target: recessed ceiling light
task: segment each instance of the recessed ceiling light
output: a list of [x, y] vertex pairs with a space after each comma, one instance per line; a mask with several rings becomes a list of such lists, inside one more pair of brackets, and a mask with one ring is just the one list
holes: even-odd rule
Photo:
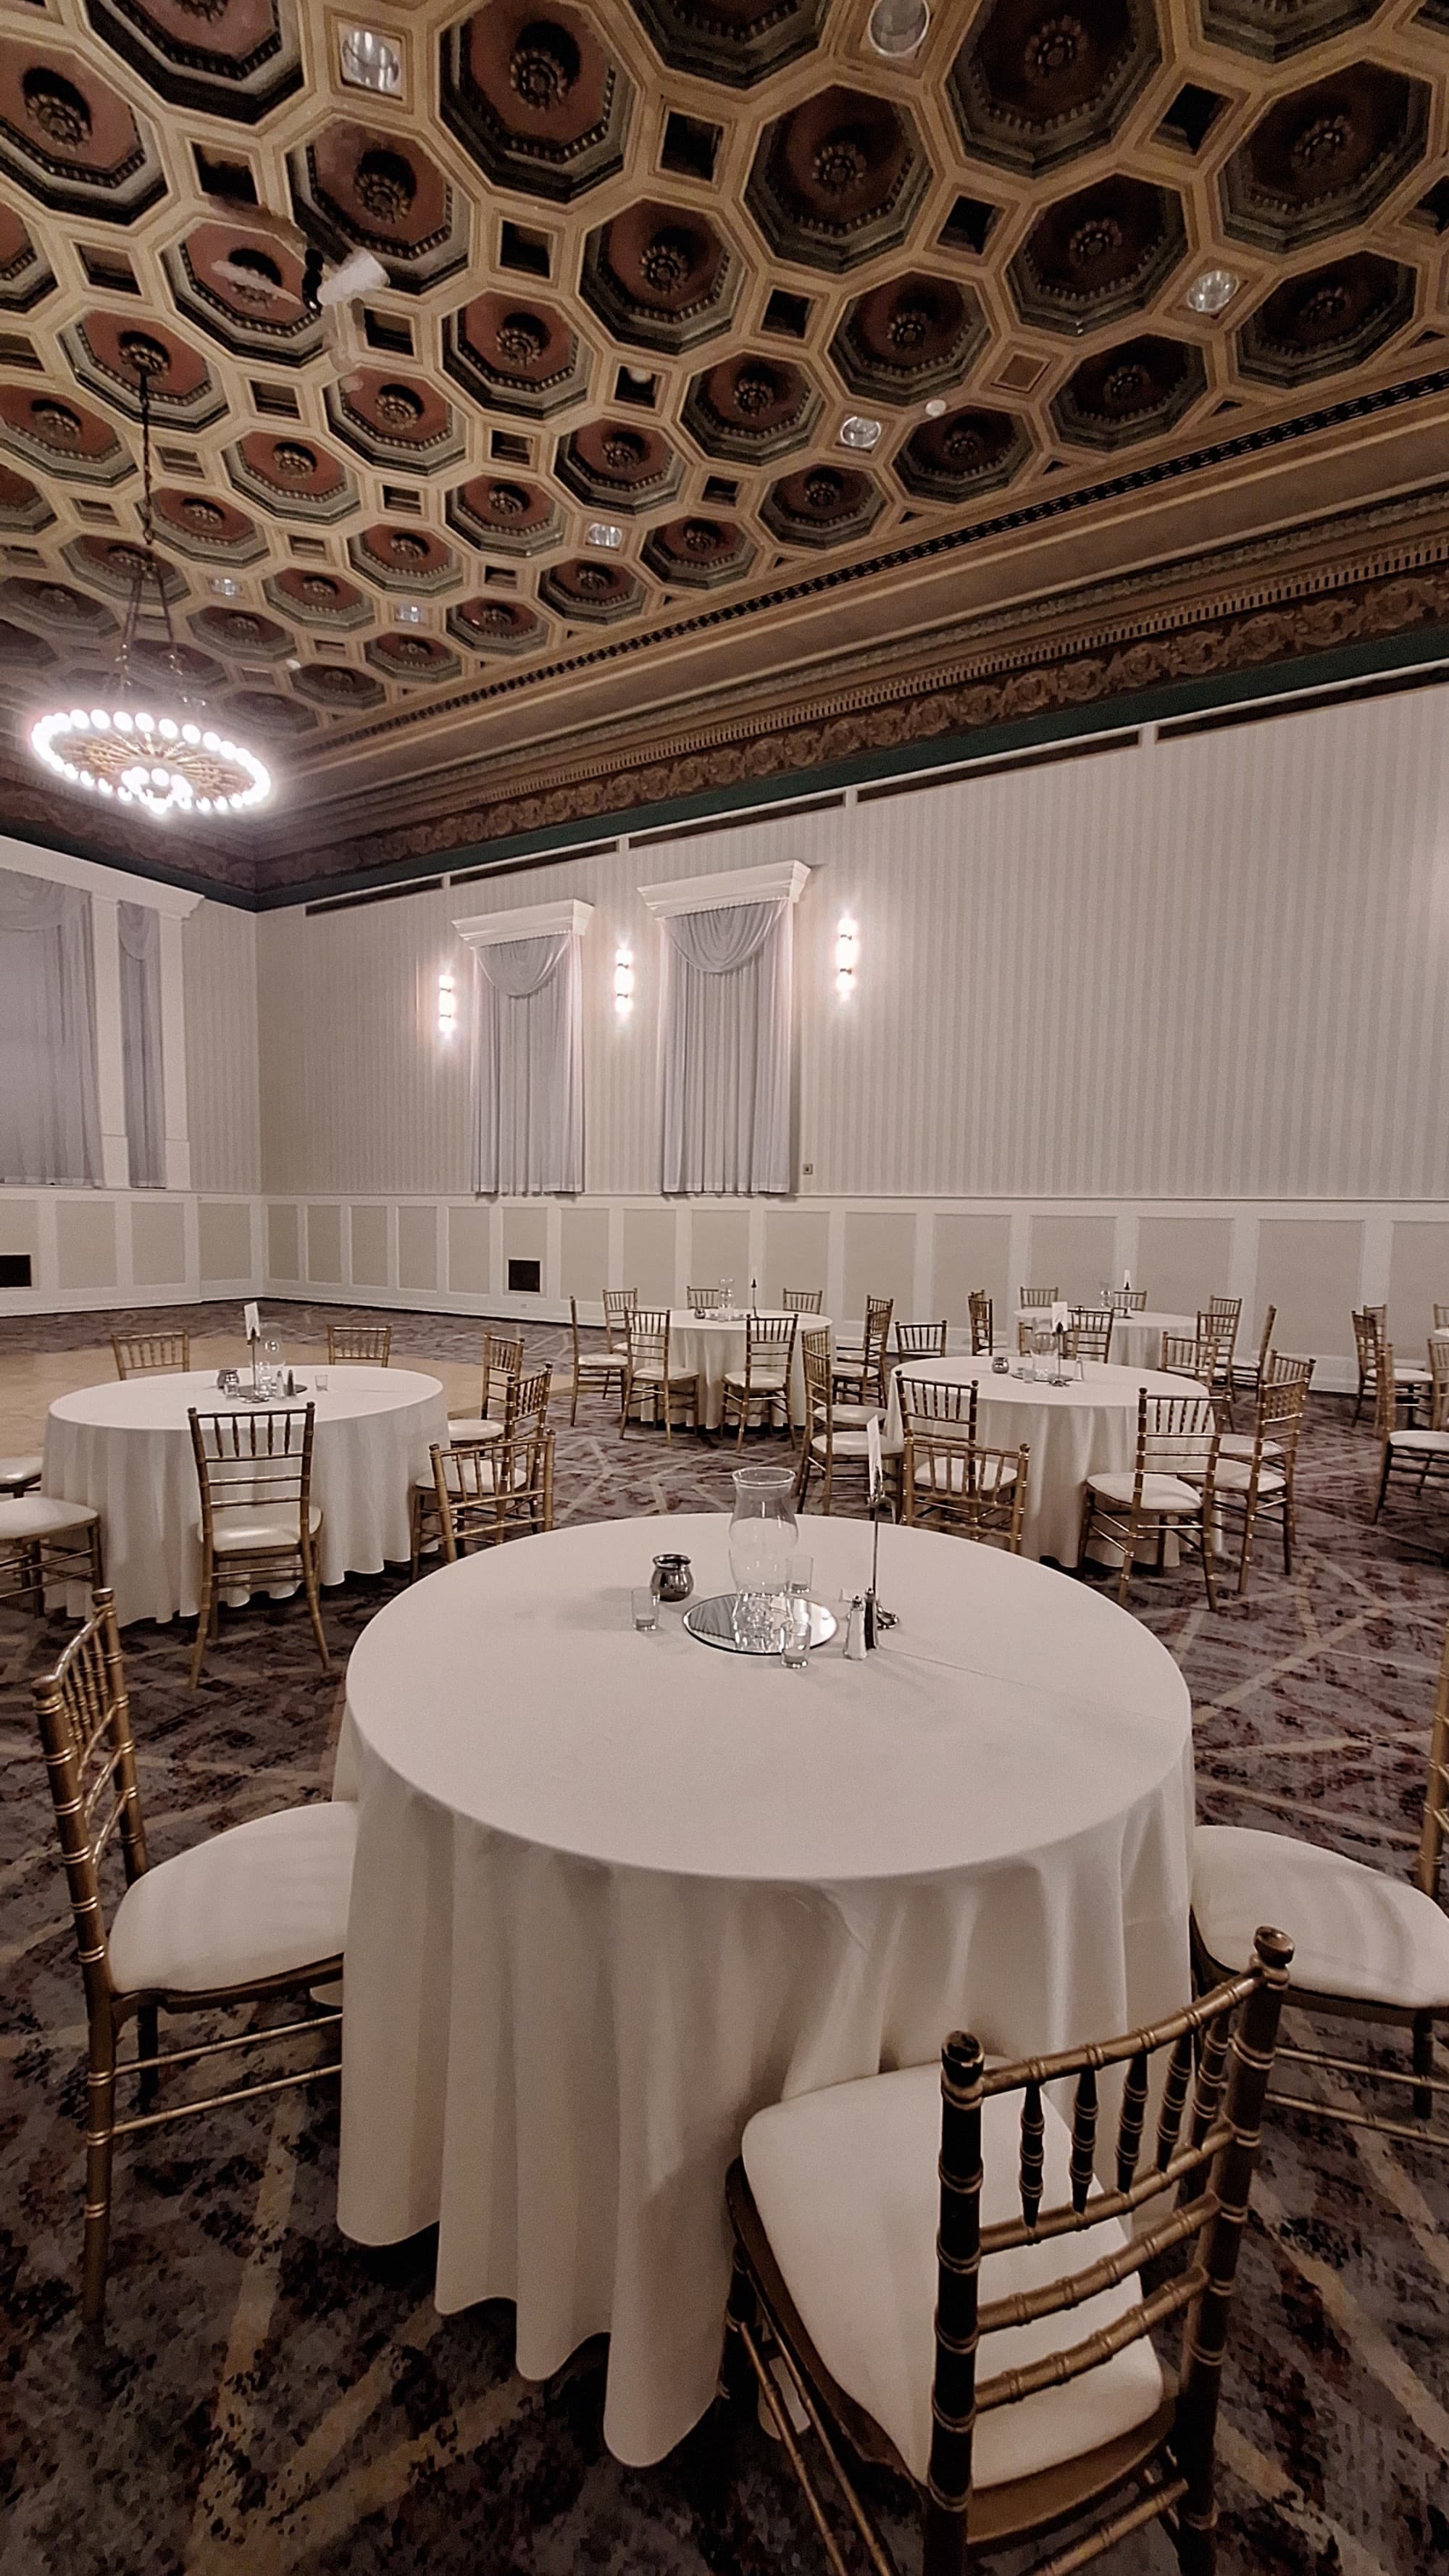
[[586, 542], [588, 546], [610, 550], [621, 548], [623, 541], [623, 529], [615, 523], [601, 522], [590, 522], [586, 528]]
[[301, 670], [302, 664], [300, 657], [294, 656], [287, 656], [284, 667], [290, 671]]
[[398, 50], [384, 37], [365, 27], [356, 26], [343, 30], [340, 49], [341, 76], [344, 84], [387, 94], [399, 93], [402, 83], [402, 62]]
[[394, 622], [400, 625], [419, 626], [424, 622], [424, 612], [421, 606], [415, 603], [401, 603], [394, 607]]
[[1216, 315], [1224, 309], [1238, 291], [1242, 282], [1237, 274], [1226, 269], [1216, 267], [1203, 271], [1187, 290], [1186, 301], [1194, 311], [1208, 315]]
[[226, 598], [236, 598], [240, 592], [240, 584], [231, 577], [217, 575], [210, 578], [210, 589], [217, 595]]
[[894, 58], [907, 57], [919, 50], [927, 32], [930, 13], [926, 0], [876, 0], [868, 21], [868, 37], [873, 48], [881, 55]]
[[945, 414], [947, 406], [944, 400], [939, 398], [933, 398], [926, 403], [924, 407], [925, 413], [928, 418], [939, 418]]
[[849, 415], [842, 424], [839, 433], [839, 443], [846, 448], [867, 451], [874, 448], [882, 435], [882, 425], [879, 420], [859, 415]]

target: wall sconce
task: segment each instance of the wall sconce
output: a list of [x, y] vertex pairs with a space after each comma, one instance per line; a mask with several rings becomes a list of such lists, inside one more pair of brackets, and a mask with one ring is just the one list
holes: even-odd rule
[[454, 976], [450, 971], [445, 971], [438, 976], [437, 1001], [437, 1027], [440, 1038], [451, 1039], [456, 1032], [457, 1022], [457, 1000]]
[[855, 989], [855, 977], [859, 946], [859, 933], [857, 925], [849, 916], [842, 917], [838, 925], [835, 954], [835, 977], [837, 994], [842, 999], [847, 998]]
[[627, 947], [621, 946], [616, 951], [614, 974], [614, 1007], [619, 1020], [626, 1019], [632, 1011], [634, 990], [634, 969], [632, 953]]

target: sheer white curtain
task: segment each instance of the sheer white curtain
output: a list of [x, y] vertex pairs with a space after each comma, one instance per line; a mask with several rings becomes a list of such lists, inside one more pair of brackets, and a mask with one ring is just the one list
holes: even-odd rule
[[475, 1030], [475, 1190], [487, 1194], [524, 1195], [577, 1192], [583, 1188], [583, 1094], [581, 942], [575, 930], [475, 946], [478, 973]]
[[25, 1183], [98, 1183], [101, 1167], [94, 1017], [94, 983], [90, 898], [79, 889], [0, 868], [0, 1180]]
[[790, 1191], [791, 1047], [793, 904], [774, 900], [723, 905], [666, 915], [661, 1023], [662, 1190], [666, 1193], [776, 1194]]
[[165, 1186], [165, 1129], [161, 1017], [160, 916], [153, 907], [123, 901], [117, 906], [125, 1112], [132, 1188]]

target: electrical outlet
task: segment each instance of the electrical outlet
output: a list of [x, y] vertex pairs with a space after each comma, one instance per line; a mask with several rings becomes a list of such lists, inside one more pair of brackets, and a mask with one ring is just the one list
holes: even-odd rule
[[808, 1162], [801, 1165], [802, 1177], [813, 1177], [814, 1171], [814, 1164]]

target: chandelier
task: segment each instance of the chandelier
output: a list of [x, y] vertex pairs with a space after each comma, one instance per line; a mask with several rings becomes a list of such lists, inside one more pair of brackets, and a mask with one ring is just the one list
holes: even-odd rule
[[[141, 546], [132, 549], [130, 583], [110, 704], [54, 709], [35, 720], [28, 739], [37, 758], [56, 776], [105, 800], [141, 808], [157, 818], [227, 816], [259, 807], [272, 793], [269, 769], [250, 749], [207, 721], [203, 705], [189, 701], [166, 586], [167, 565], [155, 549], [151, 451], [151, 377], [169, 363], [160, 343], [148, 343], [131, 355], [138, 381], [142, 444]], [[168, 712], [158, 712], [155, 691], [131, 666], [147, 591], [153, 585], [158, 600], [175, 698]]]

